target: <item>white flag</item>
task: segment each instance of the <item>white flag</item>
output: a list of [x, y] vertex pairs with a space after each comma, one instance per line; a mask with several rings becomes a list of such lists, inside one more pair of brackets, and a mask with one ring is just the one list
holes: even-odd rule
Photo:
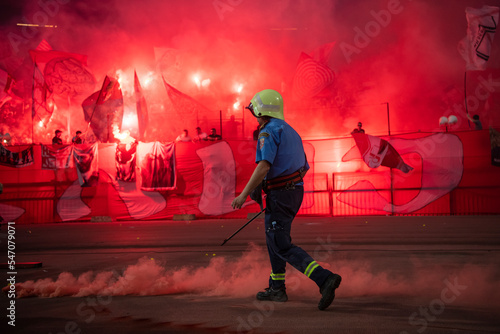
[[465, 12], [468, 23], [467, 36], [459, 43], [458, 50], [466, 62], [466, 70], [484, 70], [490, 55], [491, 47], [497, 27], [499, 18], [500, 8], [491, 6], [483, 6], [482, 8], [478, 9], [468, 7]]

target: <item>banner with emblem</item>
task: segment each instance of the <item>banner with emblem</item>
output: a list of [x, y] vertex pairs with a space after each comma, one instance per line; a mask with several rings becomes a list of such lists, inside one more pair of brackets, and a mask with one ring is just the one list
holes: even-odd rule
[[116, 172], [116, 180], [132, 182], [136, 180], [136, 171], [135, 171], [137, 159], [136, 156], [138, 143], [136, 140], [134, 143], [128, 144], [121, 143], [117, 145], [116, 150], [115, 158]]
[[400, 155], [388, 141], [375, 136], [359, 133], [354, 133], [352, 134], [364, 162], [371, 168], [378, 168], [380, 165], [392, 168], [396, 168], [405, 173], [410, 172], [413, 168], [405, 163]]
[[30, 147], [19, 152], [13, 152], [9, 150], [4, 146], [0, 145], [0, 165], [12, 167], [25, 167], [34, 164], [33, 147], [34, 146], [30, 146]]
[[71, 157], [73, 145], [60, 146], [46, 145], [41, 144], [42, 162], [42, 169], [61, 169], [73, 167], [73, 163]]
[[98, 144], [94, 143], [93, 145], [89, 146], [84, 145], [80, 145], [74, 146], [73, 151], [74, 162], [76, 166], [78, 177], [79, 184], [83, 187], [87, 187], [96, 186], [98, 182], [99, 173], [98, 172], [98, 161], [97, 156], [98, 148]]
[[140, 167], [142, 180], [141, 189], [147, 191], [159, 191], [175, 189], [176, 184], [175, 157], [175, 143], [169, 143], [165, 144], [158, 142], [154, 142], [152, 143], [141, 143], [141, 149], [138, 153], [139, 155]]

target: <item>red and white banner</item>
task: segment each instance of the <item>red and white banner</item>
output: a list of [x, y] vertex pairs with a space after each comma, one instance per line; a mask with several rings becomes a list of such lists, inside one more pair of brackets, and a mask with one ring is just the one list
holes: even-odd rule
[[[410, 213], [422, 209], [427, 205], [447, 194], [458, 186], [462, 178], [464, 169], [464, 149], [460, 138], [454, 134], [441, 133], [419, 138], [411, 139], [394, 138], [390, 140], [401, 154], [418, 154], [420, 158], [418, 172], [417, 177], [421, 183], [417, 193], [412, 195], [406, 203], [392, 203], [377, 190], [381, 186], [376, 186], [372, 183], [378, 181], [376, 177], [360, 180], [348, 187], [337, 196], [337, 200], [351, 206], [365, 210], [373, 210], [397, 213]], [[413, 182], [410, 174], [396, 174], [391, 177], [393, 183], [399, 187], [403, 184], [410, 186]], [[353, 155], [349, 153], [341, 159], [345, 161], [351, 160]], [[377, 161], [382, 160], [378, 156]]]
[[73, 167], [72, 154], [73, 150], [73, 146], [71, 145], [62, 146], [46, 145], [41, 144], [42, 162], [42, 169], [63, 169]]
[[[352, 215], [419, 214], [498, 214], [500, 181], [497, 167], [492, 165], [490, 134], [488, 130], [451, 133], [415, 133], [374, 139], [371, 166], [380, 165], [375, 169], [368, 167], [352, 137], [306, 142], [305, 147], [311, 169], [306, 176], [304, 201], [300, 214], [348, 216]], [[135, 183], [116, 180], [116, 144], [98, 143], [99, 181], [95, 188], [81, 187], [75, 170], [60, 171], [57, 176], [65, 175], [63, 180], [46, 171], [49, 158], [54, 169], [59, 155], [59, 167], [66, 167], [65, 151], [70, 147], [62, 146], [58, 150], [49, 145], [43, 147], [43, 170], [40, 163], [41, 147], [34, 144], [35, 163], [22, 169], [0, 165], [0, 179], [4, 185], [3, 201], [17, 200], [28, 188], [37, 197], [16, 202], [17, 206], [27, 212], [0, 204], [0, 215], [24, 223], [31, 223], [79, 220], [88, 220], [96, 216], [109, 216], [114, 220], [169, 219], [176, 214], [193, 214], [201, 218], [213, 217], [244, 218], [248, 213], [259, 211], [259, 205], [249, 199], [243, 209], [235, 211], [230, 206], [232, 199], [243, 190], [255, 167], [255, 141], [175, 143], [175, 184], [171, 190], [163, 191], [162, 187], [174, 176], [162, 178], [170, 173], [154, 167], [161, 163], [155, 160], [153, 147], [169, 150], [170, 146], [157, 143], [139, 143], [136, 155], [138, 166], [150, 175], [159, 177], [150, 181], [157, 189], [145, 191], [141, 173], [137, 172]], [[406, 174], [397, 169], [383, 168], [384, 164], [394, 163], [401, 158], [415, 169]], [[384, 140], [394, 148], [396, 160], [386, 160], [392, 149], [384, 145]], [[58, 192], [47, 191], [47, 184], [57, 186]], [[363, 152], [371, 152], [369, 139]], [[146, 154], [151, 154], [148, 165], [145, 160]], [[171, 154], [161, 153], [163, 159]], [[52, 210], [57, 203], [57, 213]], [[92, 162], [97, 160], [95, 153]]]
[[405, 163], [399, 154], [389, 142], [378, 137], [360, 133], [353, 133], [352, 135], [355, 141], [361, 155], [365, 163], [371, 168], [376, 168], [381, 165], [392, 168], [396, 168], [406, 173], [410, 172], [413, 168]]
[[227, 142], [221, 141], [219, 143], [201, 148], [196, 151], [203, 163], [203, 190], [198, 207], [200, 211], [207, 215], [218, 215], [233, 211], [231, 207], [231, 203], [235, 196], [236, 182], [236, 173], [235, 162], [232, 151]]
[[74, 162], [77, 168], [78, 178], [80, 186], [84, 187], [95, 186], [98, 181], [98, 161], [97, 157], [98, 147], [97, 143], [90, 146], [85, 144], [73, 145], [73, 152]]
[[147, 191], [161, 191], [174, 189], [176, 185], [175, 154], [175, 144], [171, 143], [163, 144], [159, 142], [155, 142], [151, 143], [141, 143], [141, 149], [139, 153], [139, 160], [142, 180], [141, 189]]
[[117, 145], [116, 152], [116, 157], [115, 161], [116, 165], [116, 180], [131, 182], [136, 180], [136, 165], [137, 161], [136, 156], [138, 143], [136, 141], [130, 144], [125, 144], [121, 143]]

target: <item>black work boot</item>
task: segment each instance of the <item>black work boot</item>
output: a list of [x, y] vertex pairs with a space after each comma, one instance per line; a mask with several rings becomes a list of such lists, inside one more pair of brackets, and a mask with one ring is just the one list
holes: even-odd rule
[[275, 290], [271, 287], [265, 289], [265, 291], [257, 293], [256, 298], [259, 300], [265, 301], [286, 302], [288, 299], [285, 287], [280, 288], [276, 290]]
[[335, 297], [335, 291], [339, 286], [341, 282], [341, 276], [337, 274], [331, 274], [326, 280], [321, 287], [320, 290], [322, 297], [318, 305], [319, 310], [325, 310], [333, 301]]

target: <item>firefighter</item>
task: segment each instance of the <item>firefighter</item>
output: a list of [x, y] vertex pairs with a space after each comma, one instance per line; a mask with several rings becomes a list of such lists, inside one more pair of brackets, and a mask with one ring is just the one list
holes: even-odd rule
[[257, 300], [284, 302], [288, 300], [285, 284], [285, 275], [287, 262], [316, 283], [320, 289], [321, 299], [318, 305], [319, 310], [325, 310], [332, 302], [335, 296], [335, 290], [341, 282], [341, 276], [321, 267], [310, 255], [301, 248], [291, 243], [291, 224], [301, 205], [304, 193], [303, 178], [309, 168], [300, 135], [284, 120], [282, 96], [276, 90], [267, 89], [255, 94], [247, 108], [256, 118], [260, 126], [257, 144], [256, 160], [257, 166], [241, 194], [232, 201], [232, 208], [240, 209], [250, 194], [262, 183], [266, 194], [265, 227], [266, 241], [272, 270], [269, 280], [269, 287], [262, 292], [257, 293]]

